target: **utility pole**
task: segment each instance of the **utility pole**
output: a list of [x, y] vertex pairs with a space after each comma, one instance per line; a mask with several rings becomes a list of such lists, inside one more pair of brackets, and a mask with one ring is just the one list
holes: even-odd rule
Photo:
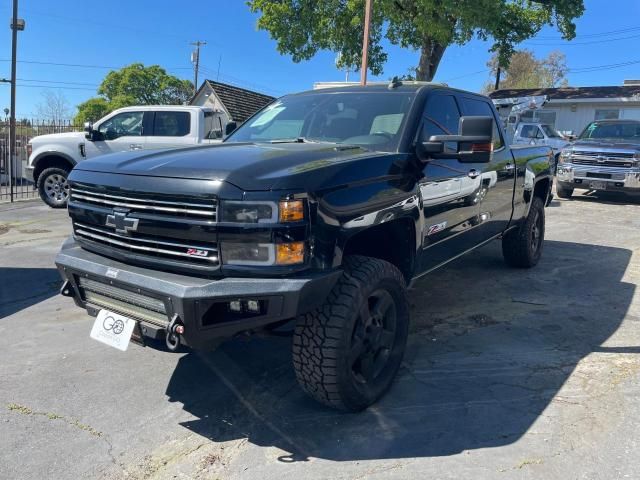
[[368, 55], [370, 36], [370, 29], [372, 9], [372, 0], [366, 0], [365, 9], [364, 31], [363, 38], [362, 58], [361, 69], [361, 79], [360, 81], [361, 85], [366, 85], [367, 80], [368, 60]]
[[16, 148], [16, 85], [17, 41], [17, 32], [24, 30], [25, 24], [24, 20], [18, 18], [18, 0], [13, 0], [12, 20], [10, 25], [12, 32], [12, 48], [11, 71], [10, 125], [10, 135], [9, 166], [9, 179], [10, 201], [13, 202], [14, 170], [17, 161]]
[[499, 65], [497, 68], [496, 74], [496, 78], [494, 90], [498, 90], [499, 88], [501, 73], [501, 68]]
[[206, 41], [198, 41], [190, 43], [194, 45], [196, 48], [191, 56], [191, 60], [194, 65], [194, 96], [198, 89], [198, 77], [199, 65], [200, 47], [206, 45]]

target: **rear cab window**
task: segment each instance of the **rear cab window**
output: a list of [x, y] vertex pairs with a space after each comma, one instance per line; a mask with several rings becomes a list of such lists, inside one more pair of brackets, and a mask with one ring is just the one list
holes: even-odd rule
[[156, 111], [154, 120], [153, 135], [151, 136], [175, 137], [180, 137], [189, 135], [191, 128], [191, 116], [190, 112], [176, 111]]

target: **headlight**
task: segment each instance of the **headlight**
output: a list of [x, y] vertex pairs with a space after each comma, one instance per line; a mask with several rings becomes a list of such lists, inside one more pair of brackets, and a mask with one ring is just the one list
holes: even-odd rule
[[275, 223], [277, 220], [278, 210], [275, 202], [256, 202], [234, 201], [223, 201], [222, 207], [221, 221], [226, 222], [251, 223]]
[[249, 243], [223, 242], [220, 247], [222, 258], [222, 263], [227, 265], [254, 266], [293, 265], [303, 263], [305, 254], [304, 242], [297, 242], [274, 244], [259, 244]]
[[567, 149], [563, 149], [560, 154], [559, 159], [559, 163], [565, 163], [570, 161], [572, 154], [572, 150]]
[[223, 201], [221, 205], [221, 210], [220, 221], [224, 222], [241, 223], [278, 223], [295, 222], [304, 220], [304, 202], [301, 200], [292, 200], [290, 201], [282, 201], [278, 203], [265, 201], [256, 202], [250, 201]]

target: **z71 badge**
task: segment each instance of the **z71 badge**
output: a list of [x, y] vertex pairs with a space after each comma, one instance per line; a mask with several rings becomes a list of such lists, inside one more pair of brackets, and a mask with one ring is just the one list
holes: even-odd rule
[[444, 230], [447, 225], [447, 221], [432, 225], [428, 228], [427, 235], [427, 236], [432, 235], [439, 232]]
[[210, 251], [192, 248], [189, 248], [186, 253], [189, 255], [194, 256], [204, 257], [208, 257]]

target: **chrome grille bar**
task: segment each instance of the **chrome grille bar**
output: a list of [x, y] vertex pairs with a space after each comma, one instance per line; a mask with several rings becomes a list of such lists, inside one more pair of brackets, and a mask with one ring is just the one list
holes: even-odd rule
[[191, 215], [207, 217], [215, 221], [217, 217], [217, 201], [212, 199], [210, 204], [202, 203], [203, 204], [179, 201], [171, 201], [140, 198], [100, 193], [87, 190], [75, 187], [71, 188], [71, 201], [81, 201], [112, 207], [120, 207], [129, 208], [133, 210], [154, 211], [164, 213], [170, 213]]
[[[187, 258], [194, 261], [205, 261], [216, 264], [218, 263], [218, 255], [217, 249], [209, 246], [195, 246], [187, 244], [182, 244], [153, 239], [147, 239], [132, 237], [121, 235], [85, 225], [79, 223], [75, 223], [75, 234], [80, 237], [105, 243], [116, 246], [139, 251], [178, 257]], [[192, 255], [185, 252], [189, 249], [205, 250], [215, 255], [208, 257]], [[154, 245], [162, 245], [168, 247], [174, 247], [184, 249], [184, 252], [162, 248], [156, 246], [144, 245], [144, 243]]]
[[633, 159], [634, 155], [634, 152], [602, 151], [572, 151], [573, 155], [580, 157], [592, 158], [603, 157], [607, 157], [607, 159]]

